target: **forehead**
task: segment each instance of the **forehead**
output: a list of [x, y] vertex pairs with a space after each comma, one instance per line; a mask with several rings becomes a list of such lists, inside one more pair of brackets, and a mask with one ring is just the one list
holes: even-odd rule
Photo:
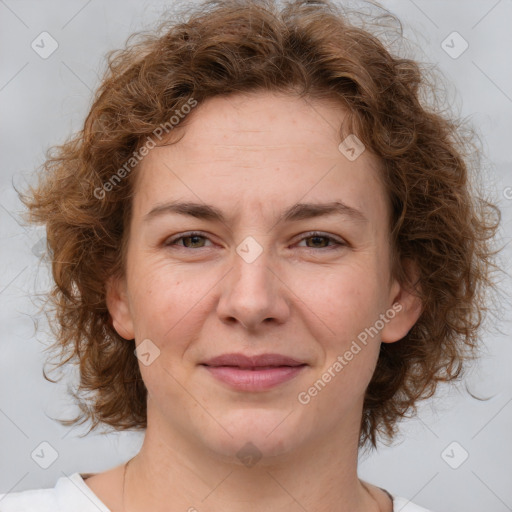
[[288, 148], [293, 155], [298, 147], [303, 152], [313, 153], [322, 158], [339, 144], [339, 127], [346, 114], [342, 106], [332, 100], [314, 100], [280, 93], [266, 92], [213, 97], [196, 107], [190, 114], [185, 130], [187, 134], [180, 143], [180, 150], [187, 151], [193, 146], [194, 152], [200, 151], [204, 147], [222, 154], [223, 157], [228, 156], [230, 150], [240, 153], [238, 149], [259, 152], [259, 157], [264, 156], [260, 150], [264, 149], [265, 153], [286, 154]]
[[261, 213], [299, 202], [340, 200], [377, 218], [382, 217], [387, 209], [385, 193], [379, 176], [379, 160], [365, 150], [355, 161], [350, 161], [338, 148], [341, 139], [340, 130], [347, 115], [343, 107], [333, 101], [321, 101], [267, 92], [263, 93], [214, 97], [195, 107], [183, 128], [178, 127], [176, 132], [181, 138], [177, 143], [173, 132], [170, 145], [154, 148], [139, 165], [135, 197], [135, 210], [144, 215], [155, 203], [178, 199], [199, 200], [210, 204], [221, 203], [228, 208], [230, 204], [239, 208], [244, 204]]

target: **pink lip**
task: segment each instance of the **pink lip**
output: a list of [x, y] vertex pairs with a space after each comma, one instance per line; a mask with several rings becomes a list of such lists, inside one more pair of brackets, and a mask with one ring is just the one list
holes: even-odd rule
[[302, 371], [306, 364], [286, 356], [275, 354], [267, 354], [252, 356], [246, 356], [242, 354], [224, 354], [202, 363], [212, 376], [238, 390], [249, 391], [261, 391], [266, 390], [292, 379]]

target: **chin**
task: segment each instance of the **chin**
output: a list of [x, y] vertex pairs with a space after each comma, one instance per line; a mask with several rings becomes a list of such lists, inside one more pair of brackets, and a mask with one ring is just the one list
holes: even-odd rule
[[[220, 422], [232, 436], [224, 435], [217, 437], [208, 436], [204, 441], [216, 455], [231, 463], [235, 462], [250, 467], [257, 462], [262, 464], [275, 462], [275, 457], [284, 457], [300, 447], [305, 440], [305, 429], [298, 425], [294, 414], [288, 415], [291, 411], [284, 409], [261, 409], [241, 408], [219, 417]], [[218, 430], [208, 432], [214, 435]]]

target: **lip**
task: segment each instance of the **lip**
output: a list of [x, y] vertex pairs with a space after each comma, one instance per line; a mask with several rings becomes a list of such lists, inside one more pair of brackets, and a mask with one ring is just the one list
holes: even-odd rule
[[224, 366], [231, 366], [243, 368], [248, 368], [272, 366], [299, 366], [305, 364], [303, 361], [299, 361], [287, 356], [279, 354], [265, 354], [248, 356], [240, 353], [230, 353], [226, 354], [223, 354], [208, 360], [201, 364], [213, 367]]
[[287, 356], [276, 354], [266, 354], [250, 356], [242, 354], [224, 354], [213, 358], [201, 364], [214, 378], [237, 390], [246, 391], [262, 391], [270, 389], [290, 380], [303, 371], [307, 364]]

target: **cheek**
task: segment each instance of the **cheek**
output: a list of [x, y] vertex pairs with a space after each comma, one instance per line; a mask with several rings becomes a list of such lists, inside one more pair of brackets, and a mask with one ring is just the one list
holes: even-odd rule
[[179, 345], [181, 339], [186, 338], [185, 332], [199, 325], [198, 317], [204, 309], [208, 299], [207, 291], [214, 287], [216, 280], [212, 272], [186, 271], [181, 267], [164, 262], [151, 263], [147, 261], [139, 266], [140, 271], [132, 273], [131, 291], [130, 296], [136, 336], [137, 341], [147, 338], [153, 339], [158, 346], [165, 347], [170, 340]]
[[[345, 274], [341, 272], [324, 283], [324, 289], [322, 303], [317, 303], [319, 314], [327, 328], [320, 329], [323, 335], [315, 334], [315, 338], [321, 344], [323, 356], [303, 391], [302, 399], [310, 399], [314, 409], [319, 417], [330, 418], [333, 424], [342, 420], [347, 411], [358, 404], [362, 404], [363, 397], [374, 372], [380, 349], [380, 336], [369, 336], [367, 329], [374, 325], [380, 314], [379, 303], [378, 283], [371, 272], [358, 273], [352, 269]], [[317, 291], [318, 302], [321, 297]]]
[[360, 262], [338, 268], [322, 276], [319, 275], [312, 279], [309, 277], [305, 302], [309, 302], [316, 313], [335, 340], [345, 340], [358, 335], [361, 330], [373, 324], [379, 315], [382, 302], [382, 294], [375, 265]]
[[334, 271], [324, 279], [317, 280], [315, 288], [311, 290], [310, 298], [313, 310], [321, 320], [321, 329], [314, 334], [315, 338], [321, 342], [324, 355], [318, 371], [318, 377], [329, 382], [330, 391], [326, 395], [336, 394], [348, 397], [347, 390], [352, 389], [355, 396], [360, 396], [371, 379], [378, 358], [380, 346], [380, 336], [374, 330], [384, 303], [382, 285], [377, 264], [368, 262], [364, 264], [360, 262]]

